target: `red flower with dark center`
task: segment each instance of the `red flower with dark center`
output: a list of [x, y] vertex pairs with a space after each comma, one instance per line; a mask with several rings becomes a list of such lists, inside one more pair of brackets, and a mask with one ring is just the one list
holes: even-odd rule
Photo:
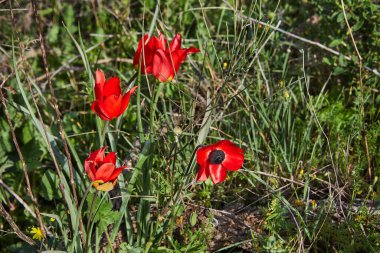
[[214, 184], [219, 183], [224, 181], [227, 175], [227, 170], [232, 171], [236, 171], [240, 169], [244, 161], [244, 155], [243, 150], [230, 141], [226, 140], [221, 140], [214, 144], [202, 147], [197, 150], [196, 155], [197, 161], [200, 167], [197, 177], [197, 181], [205, 181], [210, 176]]
[[96, 100], [92, 103], [91, 108], [101, 119], [108, 121], [118, 117], [125, 111], [128, 106], [130, 100], [130, 96], [133, 94], [137, 87], [137, 85], [123, 95], [121, 90], [119, 78], [113, 77], [105, 81], [105, 77], [103, 72], [97, 69], [95, 77], [95, 94]]
[[92, 184], [97, 190], [104, 191], [108, 191], [112, 190], [117, 180], [117, 178], [120, 174], [127, 166], [123, 166], [116, 168], [116, 152], [110, 152], [106, 157], [104, 153], [106, 147], [102, 147], [102, 148], [91, 153], [85, 161], [85, 170], [89, 178], [92, 182]]
[[148, 34], [143, 37], [140, 41], [134, 59], [133, 64], [136, 69], [140, 64], [141, 72], [144, 74], [153, 74], [159, 81], [164, 82], [171, 81], [175, 75], [178, 71], [181, 65], [189, 54], [200, 52], [200, 50], [196, 48], [192, 47], [188, 48], [181, 48], [181, 35], [177, 34], [171, 42], [167, 49], [167, 41], [161, 33], [159, 38], [154, 36], [148, 39]]

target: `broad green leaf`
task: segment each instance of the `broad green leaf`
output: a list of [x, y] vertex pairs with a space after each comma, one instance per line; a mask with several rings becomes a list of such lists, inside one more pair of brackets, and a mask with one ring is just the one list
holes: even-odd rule
[[42, 197], [48, 200], [52, 200], [53, 198], [58, 199], [62, 197], [62, 195], [60, 191], [59, 190], [59, 179], [56, 173], [49, 169], [47, 170], [46, 170], [42, 178], [41, 182], [42, 182], [40, 194]]

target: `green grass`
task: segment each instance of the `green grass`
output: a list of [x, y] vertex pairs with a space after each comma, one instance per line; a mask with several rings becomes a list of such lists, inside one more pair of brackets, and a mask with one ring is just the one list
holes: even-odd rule
[[[379, 216], [380, 113], [379, 78], [379, 5], [370, 1], [345, 1], [345, 12], [363, 61], [362, 90], [360, 84], [359, 62], [343, 15], [342, 6], [334, 1], [205, 1], [127, 1], [97, 1], [79, 2], [55, 1], [38, 4], [38, 13], [47, 51], [47, 62], [62, 121], [63, 139], [47, 78], [39, 41], [39, 32], [31, 4], [26, 1], [12, 1], [12, 12], [8, 1], [0, 4], [1, 90], [4, 96], [0, 113], [0, 201], [22, 232], [31, 238], [30, 227], [38, 227], [38, 222], [31, 213], [38, 207], [43, 222], [50, 232], [47, 240], [37, 241], [33, 249], [16, 235], [4, 217], [0, 218], [0, 252], [68, 251], [73, 252], [265, 252], [376, 252], [380, 251]], [[195, 46], [202, 51], [186, 59], [173, 83], [161, 85], [151, 76], [138, 74], [131, 64], [139, 40], [144, 33], [157, 34], [158, 30], [171, 39], [177, 33], [183, 34], [183, 47]], [[242, 169], [235, 173], [229, 172], [226, 182], [216, 185], [194, 182], [198, 169], [194, 153], [200, 145], [213, 143], [221, 139], [229, 139], [244, 150], [245, 161]], [[135, 85], [139, 87], [123, 116], [107, 125], [92, 112], [94, 73], [97, 68], [102, 69], [107, 77], [119, 76], [124, 91]], [[127, 164], [131, 169], [121, 175], [114, 191], [95, 195], [83, 167], [85, 157], [103, 145], [118, 153], [118, 165]], [[33, 203], [26, 186], [26, 180], [6, 114], [9, 114], [37, 203]], [[77, 208], [70, 181], [70, 166], [64, 142], [69, 148], [78, 203]], [[300, 36], [298, 40], [283, 31]], [[80, 235], [88, 242], [83, 244]], [[84, 229], [78, 227], [83, 221]]]

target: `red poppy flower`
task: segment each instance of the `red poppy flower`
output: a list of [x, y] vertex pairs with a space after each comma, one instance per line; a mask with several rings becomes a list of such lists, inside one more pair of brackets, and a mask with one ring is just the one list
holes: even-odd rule
[[[137, 68], [140, 64], [141, 72], [145, 74], [152, 74], [158, 79], [162, 82], [166, 82], [172, 80], [179, 69], [181, 65], [189, 54], [200, 52], [200, 50], [196, 48], [192, 47], [188, 48], [181, 48], [181, 35], [177, 34], [171, 42], [167, 49], [167, 42], [162, 33], [160, 33], [160, 38], [153, 36], [149, 39], [147, 34], [141, 39], [139, 43], [138, 48], [134, 57], [133, 65]], [[141, 65], [140, 63], [141, 58]]]
[[103, 72], [97, 69], [95, 77], [95, 94], [96, 100], [92, 103], [91, 108], [101, 119], [108, 121], [118, 117], [125, 111], [129, 103], [130, 97], [134, 92], [138, 86], [133, 87], [133, 88], [123, 95], [121, 90], [119, 78], [113, 77], [105, 81], [105, 77]]
[[117, 178], [120, 174], [127, 166], [123, 166], [116, 168], [116, 152], [110, 152], [106, 157], [104, 153], [106, 147], [102, 147], [102, 148], [91, 153], [85, 161], [85, 170], [89, 178], [92, 182], [92, 184], [97, 190], [104, 191], [108, 191], [112, 190], [116, 182]]
[[203, 147], [197, 150], [196, 155], [197, 161], [200, 167], [197, 177], [197, 181], [205, 181], [210, 176], [214, 184], [221, 182], [225, 180], [227, 174], [227, 170], [232, 171], [236, 171], [241, 168], [244, 161], [244, 157], [243, 150], [235, 145], [235, 144], [227, 140], [221, 140], [214, 144]]

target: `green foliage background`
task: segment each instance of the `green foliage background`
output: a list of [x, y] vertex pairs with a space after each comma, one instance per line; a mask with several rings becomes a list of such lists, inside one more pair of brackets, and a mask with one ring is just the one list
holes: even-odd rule
[[[137, 100], [133, 98], [121, 121], [110, 123], [115, 131], [105, 143], [118, 152], [119, 162], [127, 162], [137, 169], [144, 147], [140, 137], [152, 132], [154, 139], [150, 163], [151, 181], [139, 177], [129, 192], [133, 196], [127, 206], [136, 220], [143, 211], [137, 208], [149, 202], [152, 226], [142, 228], [141, 236], [126, 234], [118, 245], [119, 252], [143, 252], [147, 243], [152, 243], [151, 252], [202, 252], [222, 249], [218, 252], [256, 251], [261, 252], [291, 252], [297, 249], [314, 252], [376, 252], [380, 251], [379, 216], [380, 113], [379, 78], [380, 60], [380, 5], [374, 1], [345, 1], [345, 10], [359, 51], [363, 59], [363, 90], [360, 90], [358, 58], [345, 22], [340, 2], [327, 0], [279, 1], [229, 1], [175, 0], [160, 1], [158, 16], [155, 21], [156, 1], [56, 1], [38, 2], [47, 51], [47, 59], [66, 134], [71, 146], [72, 158], [78, 181], [78, 194], [81, 199], [88, 184], [82, 162], [99, 144], [96, 116], [90, 111], [93, 86], [76, 42], [82, 43], [92, 72], [100, 68], [109, 76], [119, 76], [124, 86], [135, 73], [131, 63], [140, 37], [155, 23], [154, 34], [159, 30], [170, 38], [181, 32], [185, 47], [192, 45], [201, 49], [201, 53], [193, 56], [184, 63], [174, 83], [166, 85], [159, 101], [153, 129], [149, 129], [150, 101], [157, 85], [152, 77], [141, 77], [141, 114], [145, 132], [139, 133]], [[35, 98], [45, 124], [56, 141], [59, 154], [64, 155], [39, 46], [38, 32], [29, 1], [11, 1], [15, 20], [11, 19], [9, 2], [0, 2], [0, 37], [2, 89], [31, 180], [33, 193], [37, 196], [40, 212], [57, 215], [63, 226], [44, 217], [45, 224], [51, 228], [55, 236], [48, 248], [64, 250], [64, 234], [69, 237], [69, 215], [58, 186], [58, 180], [48, 147], [26, 108], [15, 75], [17, 71], [25, 88], [27, 79], [33, 84], [33, 94], [27, 93], [29, 103]], [[0, 200], [26, 235], [29, 227], [39, 225], [3, 184], [11, 189], [33, 208], [25, 187], [25, 179], [2, 106], [0, 117], [1, 136], [0, 141]], [[189, 178], [195, 178], [197, 167], [191, 164], [191, 157], [198, 144], [210, 144], [219, 139], [230, 139], [245, 150], [245, 163], [241, 171], [229, 174], [224, 183], [213, 186], [209, 183], [181, 185]], [[217, 234], [224, 232], [214, 224], [218, 218], [212, 210], [229, 210], [237, 220], [242, 210], [251, 210], [259, 222], [250, 227], [251, 236], [218, 244]], [[118, 202], [110, 199], [102, 204], [95, 202], [101, 208], [94, 221], [100, 233], [125, 213], [117, 209]], [[4, 219], [0, 218], [0, 243], [2, 252], [30, 252], [28, 247], [15, 236]], [[368, 142], [371, 172], [369, 178], [360, 110], [362, 92], [364, 100], [365, 125]], [[275, 26], [281, 21], [280, 28], [314, 42], [309, 44], [254, 21], [254, 19]], [[123, 175], [121, 188], [112, 193], [116, 196], [126, 191], [123, 184], [131, 181], [132, 171]], [[181, 200], [167, 217], [164, 212], [180, 191]], [[209, 111], [209, 131], [205, 133], [200, 126]], [[341, 53], [336, 56], [314, 44], [318, 43]], [[168, 220], [164, 233], [158, 229], [162, 217]], [[151, 185], [149, 196], [142, 196], [146, 182]], [[16, 35], [25, 49], [23, 63]], [[90, 194], [84, 205], [86, 210], [91, 202]], [[190, 166], [191, 174], [185, 174]]]

